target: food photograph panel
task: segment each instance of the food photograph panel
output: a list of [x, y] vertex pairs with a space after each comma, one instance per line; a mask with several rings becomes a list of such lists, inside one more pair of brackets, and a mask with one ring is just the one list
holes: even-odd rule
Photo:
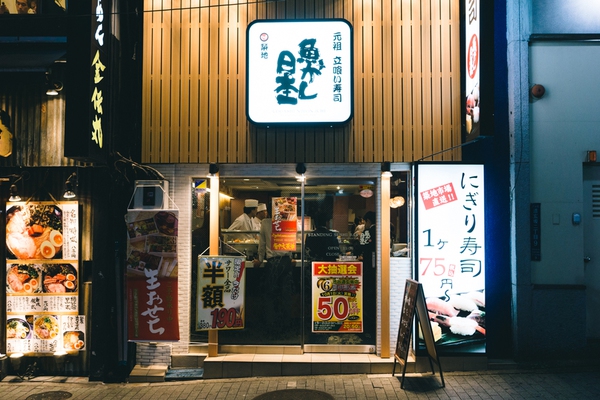
[[77, 265], [74, 263], [49, 263], [47, 264], [42, 264], [43, 278], [42, 288], [44, 293], [58, 294], [65, 293], [78, 293], [78, 274]]
[[43, 280], [42, 269], [42, 264], [25, 264], [7, 263], [6, 280], [6, 293], [11, 294], [21, 294], [25, 295], [39, 293], [42, 291], [42, 284]]
[[6, 242], [8, 259], [31, 260], [58, 259], [62, 258], [63, 242], [63, 211], [57, 204], [16, 204], [7, 206], [6, 223]]
[[7, 350], [8, 354], [20, 352], [29, 355], [42, 355], [59, 351], [63, 351], [70, 354], [86, 349], [86, 340], [85, 317], [81, 315], [32, 314], [9, 315], [6, 320]]

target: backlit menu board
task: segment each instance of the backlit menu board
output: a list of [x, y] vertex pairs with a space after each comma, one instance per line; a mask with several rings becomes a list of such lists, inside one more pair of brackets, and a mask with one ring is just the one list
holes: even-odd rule
[[59, 351], [78, 351], [85, 348], [85, 317], [78, 315], [79, 306], [78, 299], [80, 285], [78, 256], [79, 238], [78, 202], [11, 202], [7, 204], [6, 219], [6, 311], [7, 353], [31, 353], [35, 354], [52, 353]]
[[343, 124], [351, 119], [353, 106], [353, 45], [352, 28], [348, 21], [340, 19], [306, 20], [260, 20], [250, 23], [247, 32], [247, 96], [246, 109], [248, 118], [252, 123], [270, 125], [303, 124]]
[[486, 317], [485, 298], [485, 254], [486, 248], [485, 227], [484, 170], [483, 165], [453, 164], [418, 164], [416, 168], [417, 229], [415, 233], [417, 250], [417, 279], [422, 284], [436, 344], [441, 354], [448, 352], [459, 352], [478, 353], [485, 352], [485, 321]]

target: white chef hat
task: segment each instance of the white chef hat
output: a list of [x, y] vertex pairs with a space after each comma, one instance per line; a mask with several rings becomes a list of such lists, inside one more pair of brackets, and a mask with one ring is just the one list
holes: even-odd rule
[[245, 207], [250, 208], [254, 208], [258, 207], [258, 200], [252, 199], [246, 199], [245, 202]]
[[266, 204], [264, 203], [259, 203], [258, 205], [257, 212], [266, 211], [267, 209]]

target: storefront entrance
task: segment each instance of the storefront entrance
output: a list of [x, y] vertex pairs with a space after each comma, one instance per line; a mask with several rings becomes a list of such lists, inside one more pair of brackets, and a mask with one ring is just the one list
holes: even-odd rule
[[[361, 233], [365, 231], [364, 215], [370, 212], [372, 220], [377, 213], [377, 178], [312, 178], [305, 181], [304, 186], [295, 178], [221, 178], [219, 201], [220, 246], [219, 254], [245, 257], [246, 263], [245, 328], [219, 331], [219, 345], [242, 346], [270, 345], [301, 346], [305, 352], [326, 351], [333, 346], [346, 346], [350, 352], [373, 352], [377, 341], [377, 261], [372, 253], [365, 252], [365, 246], [361, 244]], [[313, 298], [313, 262], [338, 262], [342, 260], [362, 263], [362, 327], [356, 332], [339, 332], [333, 328], [329, 331], [313, 324], [314, 304], [319, 298]], [[229, 230], [233, 223], [243, 212], [248, 199], [266, 205], [268, 218], [273, 216], [273, 199], [296, 198], [297, 217], [296, 249], [290, 253], [291, 258], [275, 257], [259, 264], [253, 261], [259, 258], [259, 230]], [[209, 188], [200, 183], [204, 178], [194, 179], [192, 235], [193, 249], [193, 286], [196, 281], [198, 255], [207, 254], [208, 232], [207, 225], [211, 192]], [[391, 251], [397, 251], [406, 246], [408, 232], [407, 207], [395, 207], [391, 215], [390, 230], [393, 245]], [[407, 172], [392, 178], [392, 193], [406, 195]], [[192, 341], [204, 341], [205, 333], [192, 328]], [[192, 293], [193, 308], [197, 303], [197, 291], [194, 287]]]

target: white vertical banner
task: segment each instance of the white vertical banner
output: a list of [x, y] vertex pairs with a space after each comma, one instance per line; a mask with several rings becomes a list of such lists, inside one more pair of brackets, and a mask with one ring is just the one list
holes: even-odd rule
[[240, 329], [245, 328], [245, 259], [241, 257], [211, 256], [204, 257], [200, 256], [198, 262], [198, 271], [196, 329], [197, 331], [213, 329], [219, 330]]
[[425, 164], [417, 166], [417, 190], [416, 194], [417, 210], [417, 277], [423, 288], [437, 343], [440, 347], [446, 346], [454, 351], [477, 352], [485, 352], [485, 228], [484, 173], [483, 165], [454, 164]]

